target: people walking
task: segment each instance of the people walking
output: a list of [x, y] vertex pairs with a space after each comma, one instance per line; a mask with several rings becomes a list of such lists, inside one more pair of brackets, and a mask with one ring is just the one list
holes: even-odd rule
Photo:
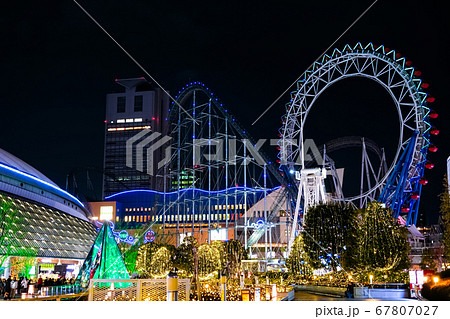
[[15, 298], [17, 291], [18, 283], [14, 276], [11, 281], [11, 294], [10, 298], [12, 299]]
[[37, 290], [39, 293], [43, 284], [43, 280], [41, 276], [39, 276], [39, 278], [37, 282]]
[[24, 277], [21, 283], [22, 288], [22, 292], [27, 293], [28, 288], [28, 284], [29, 282], [27, 278], [28, 277]]
[[11, 299], [10, 295], [11, 291], [11, 277], [10, 275], [6, 281], [4, 289], [4, 300], [6, 300]]

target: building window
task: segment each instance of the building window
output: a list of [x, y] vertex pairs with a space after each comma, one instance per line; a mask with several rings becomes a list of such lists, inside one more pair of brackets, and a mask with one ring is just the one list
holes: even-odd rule
[[100, 220], [112, 220], [113, 218], [113, 206], [101, 206], [100, 209]]
[[125, 113], [126, 99], [124, 96], [119, 96], [121, 97], [117, 97], [117, 113]]
[[143, 96], [141, 95], [136, 95], [134, 98], [134, 111], [137, 112], [142, 112], [143, 110]]

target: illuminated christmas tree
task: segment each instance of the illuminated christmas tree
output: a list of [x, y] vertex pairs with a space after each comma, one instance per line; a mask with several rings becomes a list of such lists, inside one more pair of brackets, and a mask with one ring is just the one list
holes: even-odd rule
[[77, 280], [84, 287], [86, 287], [91, 279], [130, 279], [130, 278], [111, 229], [106, 223], [104, 223], [78, 275]]

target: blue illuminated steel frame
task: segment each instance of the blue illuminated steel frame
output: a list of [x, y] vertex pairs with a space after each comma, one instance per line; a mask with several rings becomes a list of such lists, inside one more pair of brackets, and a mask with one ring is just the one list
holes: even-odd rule
[[[291, 100], [286, 105], [286, 113], [282, 118], [282, 122], [279, 159], [282, 169], [289, 178], [288, 171], [298, 169], [296, 160], [301, 152], [300, 144], [295, 141], [302, 140], [303, 127], [309, 111], [320, 94], [335, 82], [350, 77], [363, 77], [371, 79], [382, 85], [389, 93], [396, 104], [401, 126], [399, 140], [399, 146], [393, 162], [386, 175], [379, 180], [373, 188], [357, 196], [344, 198], [348, 203], [365, 197], [366, 201], [379, 200], [394, 209], [394, 217], [398, 217], [402, 213], [407, 213], [406, 221], [407, 225], [416, 224], [422, 186], [427, 153], [430, 147], [430, 132], [432, 128], [430, 121], [431, 113], [430, 106], [434, 101], [434, 97], [428, 97], [426, 90], [429, 85], [420, 78], [421, 74], [408, 60], [399, 53], [382, 45], [378, 46], [371, 43], [364, 45], [358, 43], [353, 46], [347, 45], [341, 50], [335, 48], [331, 54], [325, 54], [314, 63], [303, 75], [297, 83], [297, 90], [291, 92]], [[370, 196], [376, 192], [381, 195], [376, 197]], [[410, 135], [414, 135], [414, 141], [409, 141]]]

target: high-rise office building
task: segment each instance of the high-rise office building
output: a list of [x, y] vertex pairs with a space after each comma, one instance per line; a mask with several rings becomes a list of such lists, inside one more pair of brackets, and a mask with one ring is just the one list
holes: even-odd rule
[[125, 88], [124, 92], [107, 94], [106, 105], [105, 132], [104, 161], [103, 197], [119, 192], [134, 189], [145, 189], [162, 190], [164, 176], [158, 175], [157, 164], [165, 157], [164, 148], [151, 149], [152, 157], [150, 161], [146, 150], [159, 138], [166, 136], [168, 132], [168, 120], [169, 98], [160, 88], [154, 88], [145, 78], [132, 78], [130, 79], [117, 79], [116, 83]]

